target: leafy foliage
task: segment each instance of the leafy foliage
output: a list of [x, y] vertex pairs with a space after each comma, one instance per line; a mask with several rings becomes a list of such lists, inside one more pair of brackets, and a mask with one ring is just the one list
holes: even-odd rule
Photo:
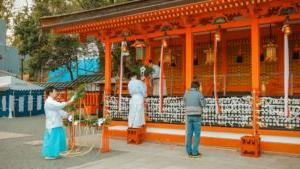
[[73, 103], [65, 107], [64, 110], [70, 113], [78, 114], [78, 108], [81, 107], [80, 102], [79, 104], [79, 100], [85, 97], [85, 84], [82, 84], [77, 87], [76, 88], [73, 94], [76, 94], [76, 97]]
[[12, 17], [12, 9], [14, 2], [14, 0], [0, 0], [0, 19], [2, 19], [8, 23], [9, 22], [9, 18]]
[[[19, 49], [19, 54], [25, 56], [25, 55], [30, 57], [28, 64], [31, 75], [34, 75], [42, 69], [47, 69], [54, 70], [61, 66], [65, 66], [69, 72], [72, 80], [74, 78], [71, 67], [72, 67], [71, 62], [76, 61], [77, 54], [79, 45], [77, 37], [64, 35], [60, 36], [55, 36], [51, 35], [47, 32], [42, 32], [40, 28], [39, 29], [40, 23], [39, 21], [41, 17], [73, 12], [75, 11], [84, 10], [101, 7], [118, 2], [128, 1], [130, 0], [68, 0], [64, 1], [58, 0], [33, 0], [34, 4], [30, 10], [26, 8], [17, 14], [14, 20], [14, 36], [13, 45]], [[101, 71], [103, 71], [104, 55], [104, 49], [102, 43], [96, 41], [99, 51], [100, 65]], [[13, 1], [7, 0], [9, 2]], [[1, 11], [2, 6], [0, 8]]]

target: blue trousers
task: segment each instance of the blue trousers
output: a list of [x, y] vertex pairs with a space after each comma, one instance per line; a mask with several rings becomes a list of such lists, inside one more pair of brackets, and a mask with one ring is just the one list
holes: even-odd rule
[[65, 131], [63, 127], [58, 127], [56, 128], [52, 128], [50, 131], [46, 129], [44, 135], [44, 140], [42, 150], [42, 155], [45, 157], [52, 157], [56, 158], [60, 156], [60, 153], [67, 151], [66, 136]]
[[[186, 151], [188, 154], [197, 155], [199, 152], [200, 134], [201, 128], [200, 130], [201, 124], [201, 116], [197, 115], [188, 115], [187, 118], [187, 129], [186, 146]], [[194, 133], [194, 142], [192, 145], [193, 135]]]

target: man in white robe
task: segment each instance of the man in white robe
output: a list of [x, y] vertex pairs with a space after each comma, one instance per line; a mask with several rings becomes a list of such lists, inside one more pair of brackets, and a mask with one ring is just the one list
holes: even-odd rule
[[144, 113], [144, 97], [146, 97], [147, 90], [146, 92], [146, 86], [142, 81], [137, 79], [137, 75], [136, 74], [132, 74], [131, 77], [131, 79], [128, 85], [128, 89], [131, 96], [131, 98], [129, 104], [128, 126], [130, 128], [140, 128], [145, 124]]
[[[160, 81], [160, 66], [159, 66], [155, 64], [153, 64], [152, 60], [149, 61], [149, 65], [153, 70], [151, 75], [152, 83], [152, 88], [153, 90], [152, 95], [155, 96], [159, 96], [159, 91], [160, 87], [159, 89]], [[166, 81], [164, 77], [163, 79], [163, 95], [166, 96], [167, 94]]]

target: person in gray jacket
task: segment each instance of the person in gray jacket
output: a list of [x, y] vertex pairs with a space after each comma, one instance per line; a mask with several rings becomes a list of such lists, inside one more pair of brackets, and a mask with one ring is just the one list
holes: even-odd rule
[[[191, 89], [185, 92], [184, 97], [185, 108], [185, 112], [187, 116], [186, 120], [187, 126], [186, 147], [186, 151], [190, 157], [199, 157], [201, 154], [199, 152], [200, 132], [202, 130], [200, 129], [201, 125], [201, 116], [203, 111], [203, 107], [204, 107], [206, 103], [204, 98], [202, 94], [199, 91], [199, 82], [195, 81], [193, 81], [191, 85]], [[192, 139], [194, 133], [194, 143], [192, 146]]]

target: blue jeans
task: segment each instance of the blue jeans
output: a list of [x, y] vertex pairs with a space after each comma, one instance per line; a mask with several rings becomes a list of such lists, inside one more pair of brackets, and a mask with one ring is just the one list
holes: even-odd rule
[[[200, 152], [198, 150], [199, 146], [200, 138], [201, 116], [197, 115], [188, 115], [187, 118], [187, 129], [186, 146], [186, 150], [188, 154], [196, 155]], [[194, 133], [194, 143], [192, 146], [192, 139]]]

